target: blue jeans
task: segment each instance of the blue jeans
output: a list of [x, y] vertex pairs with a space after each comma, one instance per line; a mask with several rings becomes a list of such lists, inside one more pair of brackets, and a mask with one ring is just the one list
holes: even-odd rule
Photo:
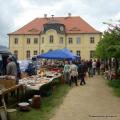
[[96, 72], [96, 68], [93, 68], [93, 74], [94, 76]]

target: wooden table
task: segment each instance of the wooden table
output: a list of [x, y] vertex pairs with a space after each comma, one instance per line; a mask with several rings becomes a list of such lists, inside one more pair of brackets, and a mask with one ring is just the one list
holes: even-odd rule
[[6, 108], [6, 103], [8, 103], [8, 94], [14, 91], [17, 91], [17, 98], [16, 96], [17, 100], [18, 101], [20, 97], [19, 95], [19, 91], [24, 87], [21, 85], [15, 85], [7, 89], [1, 90], [0, 95], [2, 105]]

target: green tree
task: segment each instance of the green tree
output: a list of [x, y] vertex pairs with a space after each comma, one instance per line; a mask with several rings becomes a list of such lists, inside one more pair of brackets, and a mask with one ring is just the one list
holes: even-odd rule
[[96, 51], [96, 57], [106, 59], [108, 59], [112, 57], [119, 58], [120, 56], [120, 27], [118, 26], [112, 26], [112, 27], [110, 26], [108, 30], [104, 32], [104, 33], [100, 41], [97, 46]]
[[117, 73], [118, 65], [118, 61], [120, 58], [120, 24], [116, 25], [109, 24], [109, 26], [108, 30], [104, 32], [102, 37], [96, 48], [96, 50], [95, 54], [97, 58], [99, 58], [107, 60], [113, 58], [115, 58], [116, 64], [116, 75]]

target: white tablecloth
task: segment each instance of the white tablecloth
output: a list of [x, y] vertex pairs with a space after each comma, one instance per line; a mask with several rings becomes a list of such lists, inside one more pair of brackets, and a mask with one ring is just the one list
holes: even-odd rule
[[22, 82], [22, 78], [21, 80], [18, 81], [20, 81], [19, 84], [21, 84], [25, 86], [27, 88], [25, 89], [36, 90], [40, 90], [41, 86], [42, 86], [51, 82], [56, 78], [58, 78], [62, 75], [59, 73], [60, 74], [56, 75], [51, 78], [48, 78], [44, 77], [40, 79], [47, 80], [49, 81], [45, 83], [41, 83], [35, 84], [33, 85]]

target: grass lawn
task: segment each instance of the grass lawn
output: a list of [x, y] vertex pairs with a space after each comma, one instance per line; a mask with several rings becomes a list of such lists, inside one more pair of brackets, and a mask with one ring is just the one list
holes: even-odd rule
[[117, 80], [110, 80], [108, 81], [108, 85], [112, 87], [114, 92], [116, 96], [120, 97], [120, 80], [119, 79]]
[[48, 120], [54, 115], [60, 104], [62, 104], [63, 100], [65, 96], [69, 92], [70, 88], [69, 85], [57, 85], [51, 96], [46, 97], [42, 97], [42, 102], [41, 107], [42, 108], [38, 109], [31, 108], [31, 110], [27, 112], [22, 112], [18, 111], [17, 114], [17, 116], [18, 120]]

